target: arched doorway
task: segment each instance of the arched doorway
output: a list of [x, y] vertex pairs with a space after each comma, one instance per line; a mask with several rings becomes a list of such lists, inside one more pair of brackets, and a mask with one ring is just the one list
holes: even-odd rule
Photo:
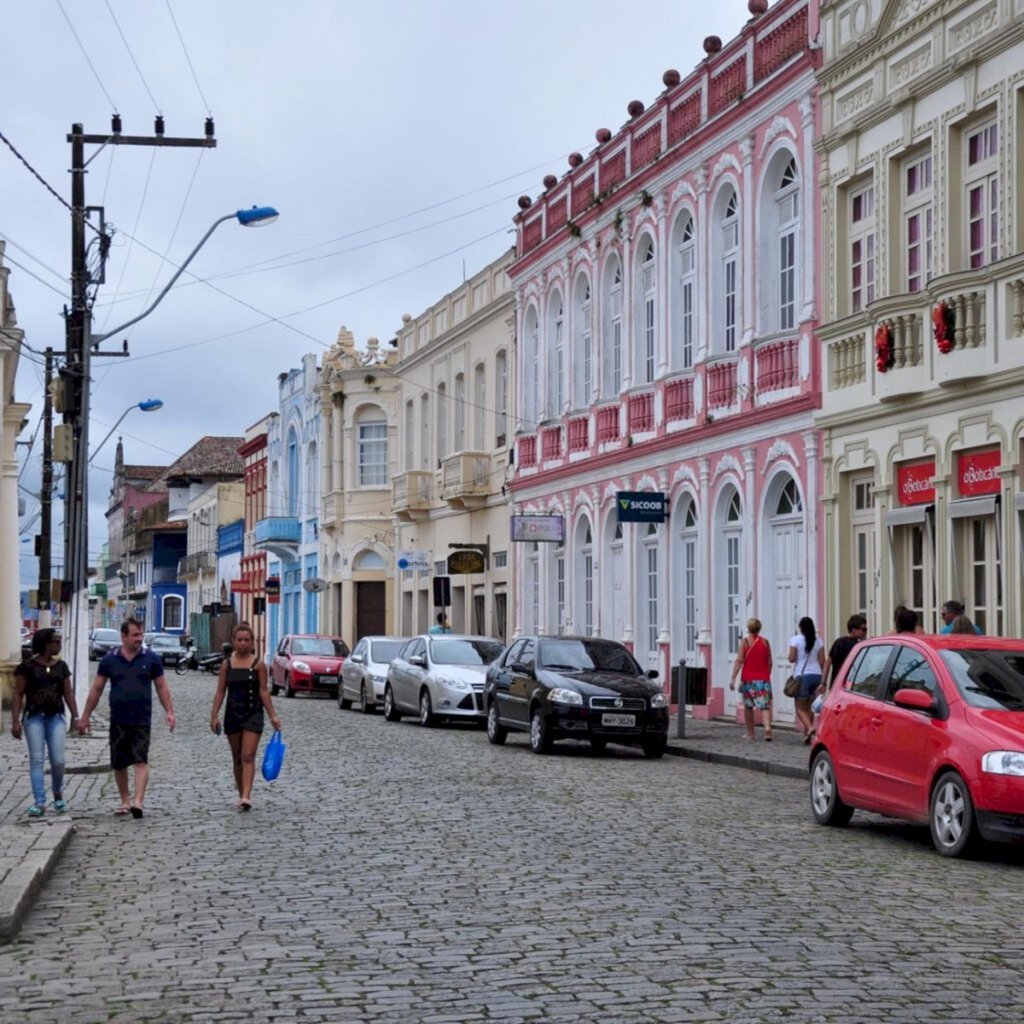
[[622, 527], [617, 518], [616, 511], [612, 509], [605, 521], [604, 538], [604, 556], [602, 560], [601, 571], [603, 602], [601, 622], [601, 635], [606, 638], [622, 641], [625, 633], [625, 605], [626, 599], [625, 580], [626, 570]]
[[[748, 577], [744, 563], [743, 510], [740, 495], [736, 487], [730, 484], [721, 491], [716, 507], [713, 563], [716, 567], [712, 583], [714, 590], [713, 642], [714, 676], [729, 679], [741, 637], [745, 634], [745, 622], [749, 615], [746, 601], [747, 591], [746, 581]], [[737, 705], [736, 691], [726, 690], [726, 710], [731, 713]]]

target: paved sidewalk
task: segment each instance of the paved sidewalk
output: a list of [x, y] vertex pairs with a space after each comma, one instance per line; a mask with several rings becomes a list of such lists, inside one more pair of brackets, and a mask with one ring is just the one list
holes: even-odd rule
[[758, 727], [755, 741], [746, 740], [743, 726], [732, 721], [685, 719], [685, 738], [677, 738], [677, 721], [674, 713], [670, 727], [668, 752], [674, 755], [764, 772], [768, 774], [800, 779], [808, 778], [808, 747], [803, 744], [802, 735], [792, 727], [775, 725], [771, 742], [765, 742], [762, 728]]
[[109, 778], [109, 751], [106, 734], [99, 731], [89, 737], [68, 736], [65, 753], [67, 769], [64, 792], [70, 811], [58, 816], [49, 811], [43, 819], [30, 819], [25, 815], [31, 801], [28, 771], [28, 751], [24, 740], [14, 740], [7, 727], [0, 737], [0, 943], [8, 942], [17, 934], [21, 922], [67, 847], [74, 833], [74, 810], [77, 803], [92, 804]]

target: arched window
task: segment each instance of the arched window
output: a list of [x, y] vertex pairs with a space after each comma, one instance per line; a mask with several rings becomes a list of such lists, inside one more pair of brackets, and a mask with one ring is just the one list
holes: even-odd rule
[[358, 413], [356, 422], [357, 438], [357, 459], [358, 487], [384, 487], [388, 485], [388, 453], [387, 422], [379, 408], [365, 408]]
[[697, 646], [698, 554], [698, 520], [695, 500], [691, 497], [684, 500], [681, 512], [676, 521], [681, 523], [680, 529], [677, 577], [681, 583], [680, 621], [683, 650], [687, 660], [696, 655]]
[[495, 355], [495, 447], [499, 448], [505, 446], [507, 439], [507, 411], [508, 393], [507, 360], [506, 352], [502, 350]]
[[636, 367], [637, 383], [653, 383], [656, 370], [656, 263], [654, 242], [650, 236], [646, 236], [640, 245], [637, 278]]
[[574, 629], [583, 636], [594, 635], [594, 565], [592, 532], [589, 521], [584, 518], [578, 523], [575, 534], [574, 572], [574, 602], [575, 606]]
[[660, 610], [659, 605], [659, 536], [657, 524], [650, 523], [647, 527], [643, 541], [644, 599], [645, 603], [644, 614], [644, 622], [646, 629], [646, 646], [648, 655], [653, 657], [657, 654], [658, 644]]
[[448, 455], [447, 395], [445, 382], [437, 384], [436, 395], [436, 416], [437, 464], [439, 468], [443, 459]]
[[318, 447], [316, 442], [312, 440], [307, 447], [306, 460], [306, 482], [305, 493], [302, 497], [301, 510], [300, 515], [307, 517], [314, 517], [318, 516], [319, 496], [319, 474]]
[[548, 366], [546, 419], [555, 419], [562, 415], [565, 406], [566, 356], [564, 340], [564, 308], [560, 293], [552, 294], [550, 304], [548, 342], [549, 362]]
[[522, 397], [521, 407], [523, 418], [521, 426], [524, 430], [531, 431], [536, 429], [539, 419], [539, 394], [540, 384], [539, 361], [539, 321], [536, 309], [532, 306], [526, 311], [523, 352]]
[[409, 399], [405, 405], [404, 434], [404, 466], [406, 471], [411, 471], [414, 466], [415, 413], [413, 400]]
[[587, 408], [591, 403], [593, 387], [592, 312], [590, 280], [581, 274], [577, 282], [575, 292], [574, 332], [576, 357], [573, 361], [574, 369], [574, 406], [578, 409]]
[[716, 213], [716, 226], [714, 242], [715, 258], [713, 266], [715, 291], [714, 320], [717, 336], [716, 351], [730, 353], [737, 351], [739, 336], [739, 209], [736, 191], [730, 185], [720, 193], [715, 205]]
[[162, 603], [161, 617], [163, 630], [180, 630], [184, 628], [183, 622], [184, 600], [180, 595], [164, 595]]
[[371, 549], [365, 549], [357, 555], [353, 561], [353, 571], [365, 571], [382, 570], [388, 567], [382, 555]]
[[778, 330], [791, 330], [796, 323], [797, 247], [799, 220], [799, 181], [795, 159], [790, 157], [784, 168], [774, 197], [777, 228], [777, 250], [779, 255], [778, 278]]
[[455, 378], [454, 385], [454, 452], [461, 452], [466, 450], [466, 412], [465, 377], [463, 373], [458, 373]]
[[672, 311], [673, 321], [671, 362], [673, 369], [689, 369], [693, 366], [696, 331], [696, 236], [693, 218], [687, 211], [677, 219], [673, 234], [673, 244], [675, 256], [674, 273], [674, 293], [672, 297]]
[[428, 471], [432, 468], [430, 458], [431, 446], [430, 442], [431, 432], [430, 394], [422, 393], [420, 401], [420, 471]]
[[729, 654], [737, 652], [742, 633], [741, 620], [742, 595], [741, 588], [742, 510], [739, 494], [734, 488], [725, 507], [723, 538], [724, 544], [724, 554], [726, 617], [726, 625]]
[[795, 480], [791, 477], [780, 492], [775, 511], [776, 516], [802, 515], [803, 509], [802, 499]]
[[487, 408], [487, 404], [485, 366], [481, 363], [476, 365], [474, 372], [473, 398], [474, 446], [475, 450], [480, 451], [484, 450], [485, 444], [485, 420]]
[[617, 258], [612, 258], [606, 270], [604, 333], [602, 358], [603, 370], [602, 395], [606, 398], [618, 397], [622, 389], [622, 327], [623, 285], [621, 264]]

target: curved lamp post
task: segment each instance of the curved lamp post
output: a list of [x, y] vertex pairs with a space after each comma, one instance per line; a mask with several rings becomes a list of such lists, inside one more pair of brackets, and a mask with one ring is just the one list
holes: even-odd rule
[[120, 424], [129, 413], [135, 409], [139, 409], [144, 412], [150, 412], [158, 410], [165, 404], [159, 399], [147, 399], [129, 406], [121, 415], [101, 442], [97, 445], [88, 459], [88, 464], [91, 464], [94, 458], [103, 447]]

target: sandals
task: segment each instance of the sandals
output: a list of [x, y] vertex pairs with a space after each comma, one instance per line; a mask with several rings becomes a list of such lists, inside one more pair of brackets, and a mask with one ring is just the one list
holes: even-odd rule
[[246, 812], [251, 811], [252, 807], [251, 801], [247, 800], [241, 800], [239, 803], [239, 807], [241, 811]]
[[803, 745], [810, 745], [813, 739], [816, 731], [812, 729], [805, 734], [803, 741]]
[[129, 809], [132, 817], [137, 820], [144, 818], [144, 813], [142, 808], [134, 805], [131, 805]]
[[766, 742], [772, 742], [773, 735], [771, 730], [766, 730], [764, 738]]
[[130, 813], [130, 809], [128, 805], [123, 804], [114, 809], [113, 813], [117, 816], [126, 816]]

